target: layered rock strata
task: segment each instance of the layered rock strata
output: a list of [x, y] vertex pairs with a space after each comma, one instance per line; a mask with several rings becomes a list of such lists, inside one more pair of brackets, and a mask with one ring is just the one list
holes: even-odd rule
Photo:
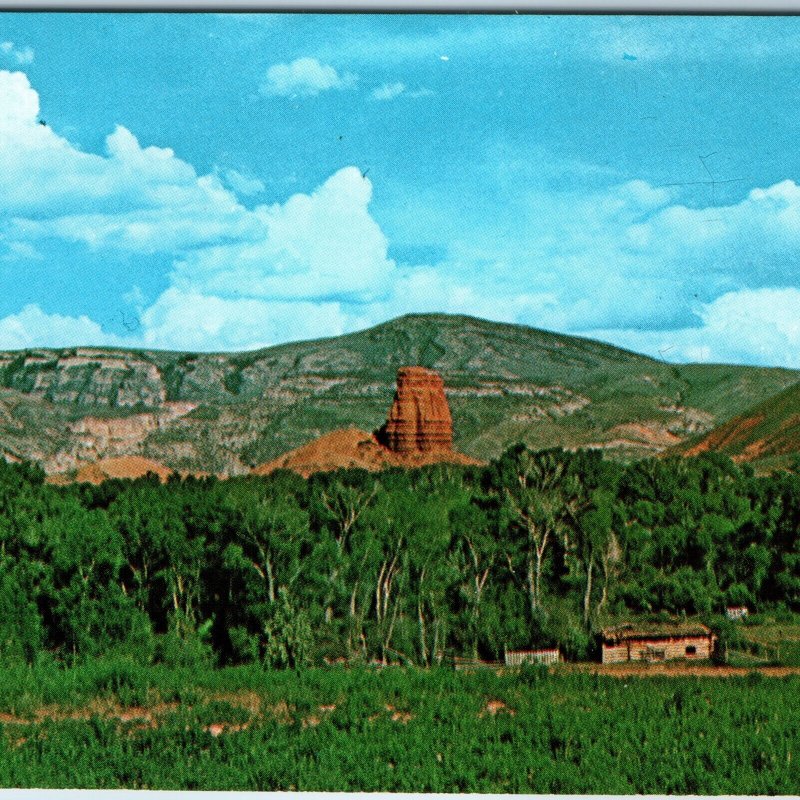
[[397, 388], [387, 421], [378, 433], [378, 440], [391, 451], [404, 454], [452, 451], [452, 419], [441, 376], [437, 372], [416, 366], [399, 368], [397, 376]]

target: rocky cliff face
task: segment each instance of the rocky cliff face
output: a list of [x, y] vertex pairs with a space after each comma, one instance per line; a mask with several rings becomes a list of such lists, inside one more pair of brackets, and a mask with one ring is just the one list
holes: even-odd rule
[[83, 406], [129, 408], [137, 406], [159, 407], [167, 400], [165, 388], [159, 368], [134, 354], [96, 348], [74, 348], [60, 351], [40, 350], [24, 351], [20, 353], [0, 352], [0, 367], [4, 386], [57, 403]]
[[397, 374], [397, 388], [387, 421], [379, 432], [378, 439], [393, 452], [402, 453], [448, 451], [452, 449], [453, 434], [451, 413], [444, 391], [443, 380], [437, 372], [420, 367], [400, 367]]

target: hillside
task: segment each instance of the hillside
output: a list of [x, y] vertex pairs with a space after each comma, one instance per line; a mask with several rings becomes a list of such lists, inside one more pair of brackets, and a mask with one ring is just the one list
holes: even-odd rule
[[596, 445], [621, 458], [658, 452], [694, 434], [701, 433], [800, 380], [800, 372], [782, 369], [705, 365], [674, 366], [602, 343], [524, 327], [448, 315], [411, 315], [345, 336], [277, 346], [247, 353], [200, 354], [103, 348], [36, 349], [0, 353], [0, 447], [8, 459], [29, 458], [42, 462], [48, 472], [70, 471], [101, 458], [138, 455], [180, 470], [243, 473], [333, 430], [354, 427], [372, 432], [383, 422], [393, 394], [397, 367], [418, 363], [436, 370], [444, 377], [454, 421], [456, 449], [481, 460], [495, 456], [511, 443], [522, 440], [533, 447]]
[[444, 454], [440, 452], [405, 454], [394, 452], [381, 445], [371, 433], [353, 428], [334, 431], [280, 456], [272, 461], [255, 467], [252, 474], [266, 475], [278, 469], [290, 469], [306, 477], [317, 471], [331, 471], [341, 468], [357, 468], [376, 471], [392, 466], [412, 468], [437, 463], [451, 463], [478, 466], [481, 462], [454, 451]]
[[779, 465], [789, 457], [800, 454], [800, 383], [797, 383], [716, 427], [704, 435], [693, 437], [675, 449], [688, 456], [708, 451], [722, 453], [738, 461], [758, 462], [764, 466]]

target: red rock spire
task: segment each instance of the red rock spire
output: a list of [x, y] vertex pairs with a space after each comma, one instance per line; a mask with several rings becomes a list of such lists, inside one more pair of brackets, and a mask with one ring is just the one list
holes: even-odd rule
[[386, 447], [397, 453], [452, 451], [452, 420], [441, 376], [436, 372], [418, 366], [400, 367], [397, 374], [397, 388], [387, 421], [379, 433], [379, 438]]

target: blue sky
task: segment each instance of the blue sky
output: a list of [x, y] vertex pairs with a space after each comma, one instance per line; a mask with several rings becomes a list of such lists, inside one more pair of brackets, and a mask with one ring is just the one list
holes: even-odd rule
[[719, 361], [800, 367], [800, 164], [797, 68], [800, 61], [800, 18], [462, 16], [422, 15], [55, 14], [3, 13], [0, 27], [0, 348], [94, 344], [198, 350], [239, 350], [356, 330], [411, 311], [463, 313], [597, 338], [673, 361]]

